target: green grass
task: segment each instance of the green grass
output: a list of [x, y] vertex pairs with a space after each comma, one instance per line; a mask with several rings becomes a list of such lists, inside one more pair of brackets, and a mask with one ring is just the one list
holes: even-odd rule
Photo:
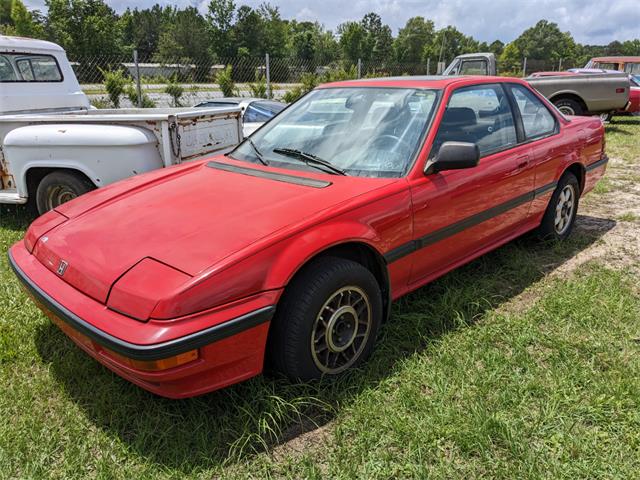
[[638, 216], [636, 215], [632, 212], [625, 212], [625, 213], [618, 216], [617, 219], [621, 221], [628, 222], [634, 222], [638, 220]]
[[[508, 244], [395, 303], [391, 321], [383, 327], [374, 355], [364, 367], [337, 380], [298, 386], [277, 378], [263, 376], [209, 395], [184, 401], [170, 401], [153, 396], [114, 375], [78, 350], [25, 296], [1, 254], [0, 261], [0, 478], [207, 478], [219, 477], [368, 478], [428, 477], [441, 478], [633, 478], [640, 467], [640, 302], [636, 274], [591, 263], [562, 278], [550, 278], [548, 272], [598, 241], [616, 222], [603, 218], [589, 218], [593, 228], [581, 230], [566, 243], [545, 245], [526, 238]], [[4, 251], [22, 236], [30, 217], [21, 209], [0, 207], [0, 250]], [[297, 453], [281, 444], [323, 424], [328, 432], [319, 445], [308, 444]], [[627, 158], [639, 150], [622, 145], [627, 136], [609, 133], [609, 153]], [[640, 134], [640, 124], [621, 127]]]

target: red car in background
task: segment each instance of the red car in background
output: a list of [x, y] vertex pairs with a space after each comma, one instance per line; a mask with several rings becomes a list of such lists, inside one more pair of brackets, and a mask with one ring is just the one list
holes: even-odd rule
[[592, 189], [605, 170], [604, 129], [599, 119], [584, 117], [566, 118], [523, 80], [493, 77], [406, 77], [341, 82], [320, 86], [274, 118], [227, 155], [144, 174], [92, 192], [63, 205], [37, 219], [9, 253], [11, 266], [41, 308], [84, 351], [124, 378], [164, 397], [181, 398], [200, 394], [256, 376], [266, 364], [298, 381], [338, 374], [363, 362], [371, 352], [381, 324], [389, 315], [391, 301], [535, 228], [543, 238], [565, 239], [571, 231], [581, 195]]

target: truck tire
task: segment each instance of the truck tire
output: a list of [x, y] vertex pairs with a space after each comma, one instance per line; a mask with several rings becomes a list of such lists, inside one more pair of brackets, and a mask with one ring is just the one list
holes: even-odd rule
[[568, 98], [560, 98], [553, 101], [554, 105], [565, 115], [575, 115], [579, 116], [584, 114], [584, 110], [581, 104], [575, 100]]
[[55, 171], [46, 175], [39, 183], [36, 192], [36, 203], [39, 215], [41, 215], [57, 207], [62, 204], [94, 189], [94, 185], [79, 173], [64, 171]]

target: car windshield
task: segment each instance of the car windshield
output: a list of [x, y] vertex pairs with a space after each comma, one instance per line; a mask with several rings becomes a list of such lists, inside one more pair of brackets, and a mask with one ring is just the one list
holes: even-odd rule
[[398, 177], [406, 173], [419, 146], [432, 117], [440, 93], [436, 90], [393, 88], [352, 87], [348, 88], [326, 88], [313, 91], [291, 106], [264, 126], [229, 154], [231, 158], [285, 168], [300, 169], [316, 169], [331, 173], [343, 173], [347, 175], [371, 177]]

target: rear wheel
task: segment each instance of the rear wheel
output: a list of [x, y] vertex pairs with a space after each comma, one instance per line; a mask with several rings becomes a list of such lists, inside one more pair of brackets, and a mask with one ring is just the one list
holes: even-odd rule
[[578, 181], [574, 174], [567, 172], [561, 178], [551, 198], [538, 231], [540, 237], [546, 239], [565, 240], [570, 234], [574, 224], [579, 202], [579, 194], [580, 190]]
[[326, 375], [336, 375], [361, 363], [371, 352], [382, 317], [382, 297], [377, 281], [370, 271], [358, 263], [335, 257], [324, 257], [313, 261], [298, 275], [284, 293], [271, 327], [268, 354], [271, 367], [292, 379], [306, 381]]
[[565, 115], [584, 115], [584, 110], [581, 104], [577, 101], [570, 98], [561, 98], [553, 101], [554, 105], [558, 108], [558, 110]]
[[39, 215], [51, 210], [60, 205], [94, 189], [96, 187], [84, 177], [78, 173], [63, 171], [55, 171], [46, 175], [39, 183], [36, 192], [36, 202]]

